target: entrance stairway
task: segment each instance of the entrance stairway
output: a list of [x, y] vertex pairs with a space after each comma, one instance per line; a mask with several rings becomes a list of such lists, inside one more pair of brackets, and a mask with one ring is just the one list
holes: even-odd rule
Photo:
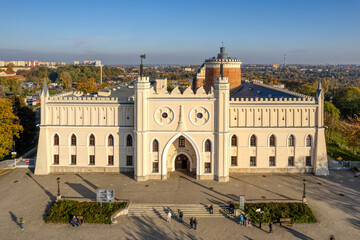
[[208, 208], [211, 204], [140, 204], [132, 203], [129, 209], [128, 216], [131, 217], [139, 217], [143, 216], [152, 217], [157, 217], [166, 219], [168, 211], [170, 210], [173, 218], [176, 218], [178, 214], [178, 209], [183, 210], [184, 218], [195, 217], [199, 218], [202, 217], [228, 217], [227, 210], [227, 205], [213, 205], [214, 212], [213, 214], [209, 214]]

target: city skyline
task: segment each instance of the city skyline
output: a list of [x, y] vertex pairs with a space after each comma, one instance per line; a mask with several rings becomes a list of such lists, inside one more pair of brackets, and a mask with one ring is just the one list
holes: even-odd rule
[[200, 64], [204, 59], [215, 56], [223, 40], [229, 56], [240, 58], [244, 64], [282, 64], [284, 53], [287, 57], [287, 64], [360, 64], [360, 51], [358, 44], [360, 33], [357, 27], [360, 23], [357, 13], [360, 9], [360, 3], [355, 1], [321, 1], [304, 1], [297, 3], [282, 1], [271, 2], [263, 1], [250, 2], [234, 1], [224, 1], [221, 5], [216, 1], [178, 1], [174, 2], [154, 1], [150, 3], [145, 1], [137, 1], [133, 3], [118, 1], [106, 1], [101, 4], [94, 1], [77, 1], [47, 2], [43, 1], [31, 2], [22, 1], [1, 3], [6, 10], [0, 17], [0, 21], [10, 23], [3, 25], [3, 33], [0, 39], [0, 60], [31, 60], [65, 62], [86, 59], [100, 59], [105, 65], [126, 64], [137, 64], [141, 53], [147, 53], [146, 64]]

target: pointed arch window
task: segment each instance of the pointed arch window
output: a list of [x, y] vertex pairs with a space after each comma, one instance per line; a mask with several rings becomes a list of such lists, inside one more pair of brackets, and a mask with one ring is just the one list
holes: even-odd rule
[[295, 145], [295, 139], [293, 135], [290, 135], [288, 141], [288, 146], [294, 147]]
[[108, 146], [114, 146], [114, 139], [112, 135], [110, 134], [108, 137]]
[[250, 139], [250, 146], [254, 146], [253, 147], [257, 145], [257, 140], [255, 135], [252, 135]]
[[274, 135], [271, 135], [269, 141], [270, 148], [271, 147], [275, 147], [276, 145], [276, 139]]
[[127, 137], [126, 142], [126, 146], [130, 147], [133, 146], [132, 140], [132, 136], [129, 134]]
[[89, 138], [89, 145], [91, 146], [95, 146], [95, 137], [92, 133]]
[[71, 137], [71, 146], [76, 146], [77, 142], [77, 140], [75, 135], [74, 133]]
[[311, 147], [312, 145], [312, 139], [310, 135], [309, 134], [306, 138], [306, 145], [307, 147]]
[[208, 138], [205, 142], [205, 152], [211, 152], [211, 142]]
[[234, 134], [231, 139], [231, 146], [237, 146], [237, 138]]
[[179, 147], [185, 147], [185, 137], [181, 136], [179, 138]]
[[54, 136], [54, 146], [58, 146], [59, 144], [59, 137], [56, 133]]
[[155, 139], [153, 142], [152, 146], [153, 150], [153, 152], [158, 152], [159, 150], [159, 144], [157, 140]]

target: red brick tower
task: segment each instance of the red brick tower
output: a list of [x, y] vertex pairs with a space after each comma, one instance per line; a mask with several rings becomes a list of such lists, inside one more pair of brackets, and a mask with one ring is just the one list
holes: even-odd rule
[[[204, 63], [198, 71], [197, 75], [194, 77], [193, 84], [193, 89], [195, 90], [199, 87], [205, 85], [206, 92], [208, 92], [214, 84], [217, 77], [220, 77], [220, 68], [221, 62], [223, 65], [223, 76], [228, 78], [230, 85], [230, 94], [239, 88], [241, 84], [241, 66], [242, 62], [238, 59], [229, 57], [225, 51], [225, 47], [221, 47], [220, 52], [217, 57], [206, 59]], [[203, 75], [205, 71], [205, 76]]]

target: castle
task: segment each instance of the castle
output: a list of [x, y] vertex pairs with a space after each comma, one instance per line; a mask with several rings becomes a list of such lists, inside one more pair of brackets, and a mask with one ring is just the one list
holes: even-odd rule
[[283, 173], [312, 172], [317, 175], [328, 175], [324, 120], [324, 95], [320, 83], [315, 97], [311, 97], [254, 81], [241, 81], [241, 60], [227, 57], [224, 47], [218, 56], [205, 61], [194, 78], [192, 86], [182, 91], [176, 86], [169, 94], [166, 79], [157, 79], [154, 83], [142, 76], [137, 79], [134, 86], [123, 84], [86, 95], [81, 92], [68, 92], [50, 96], [45, 82], [41, 95], [41, 121], [35, 174], [44, 174], [66, 172], [134, 172], [134, 178], [138, 181], [145, 181], [149, 179], [166, 179], [170, 173], [176, 170], [188, 171], [196, 175], [196, 179], [216, 180], [222, 182], [229, 181], [229, 173]]

